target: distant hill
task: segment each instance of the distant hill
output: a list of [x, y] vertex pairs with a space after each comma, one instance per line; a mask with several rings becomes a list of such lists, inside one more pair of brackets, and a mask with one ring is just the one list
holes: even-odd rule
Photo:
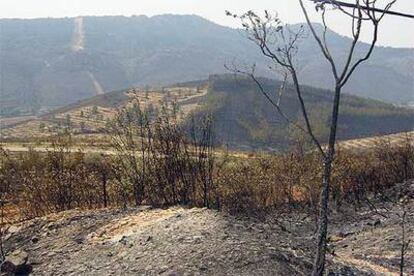
[[[300, 135], [297, 130], [291, 127], [259, 91], [255, 83], [248, 79], [229, 75], [219, 75], [210, 77], [209, 90], [204, 107], [200, 113], [211, 113], [214, 119], [216, 139], [231, 148], [239, 149], [284, 150], [292, 141], [292, 135]], [[409, 131], [414, 130], [414, 110], [396, 107], [382, 102], [344, 94], [341, 106], [338, 133], [338, 139], [342, 140]], [[304, 86], [304, 100], [316, 135], [325, 143], [328, 136], [328, 128], [333, 92], [308, 86]], [[302, 118], [295, 92], [292, 87], [288, 87], [281, 101], [281, 108], [292, 120], [300, 123]], [[277, 81], [262, 79], [263, 87], [274, 96], [281, 83]]]
[[[258, 90], [256, 85], [251, 80], [230, 74], [223, 75], [212, 75], [208, 80], [183, 83], [177, 84], [160, 89], [147, 90], [143, 89], [132, 89], [117, 91], [79, 101], [36, 118], [15, 118], [11, 123], [11, 127], [6, 127], [2, 131], [3, 138], [30, 139], [34, 137], [45, 137], [58, 133], [69, 126], [76, 136], [82, 137], [92, 134], [102, 136], [107, 134], [107, 121], [114, 117], [117, 108], [124, 106], [137, 98], [143, 108], [149, 108], [155, 112], [160, 109], [162, 102], [170, 106], [172, 101], [176, 101], [179, 107], [178, 117], [180, 122], [184, 124], [189, 123], [188, 116], [191, 112], [196, 118], [209, 114], [214, 120], [214, 133], [216, 144], [225, 146], [234, 149], [284, 151], [291, 143], [293, 138], [300, 134], [297, 130], [289, 126]], [[411, 131], [413, 130], [414, 110], [395, 106], [378, 101], [347, 95], [343, 95], [338, 133], [339, 139], [344, 140]], [[328, 135], [328, 118], [331, 108], [333, 92], [308, 86], [303, 86], [304, 98], [315, 133], [323, 142]], [[281, 101], [281, 106], [285, 113], [294, 121], [301, 123], [301, 116], [297, 99], [293, 89], [288, 86]], [[280, 86], [280, 82], [268, 79], [260, 79], [266, 90], [272, 93]]]
[[[117, 16], [52, 19], [34, 19], [30, 20], [10, 19], [0, 19], [0, 64], [1, 84], [0, 113], [6, 115], [51, 109], [69, 104], [105, 92], [124, 89], [137, 86], [161, 86], [173, 83], [207, 78], [211, 74], [225, 72], [224, 64], [236, 59], [248, 63], [256, 62], [264, 75], [269, 76], [264, 69], [265, 64], [256, 47], [244, 37], [241, 31], [221, 26], [197, 16], [189, 15], [162, 15], [151, 17], [141, 16], [125, 17]], [[345, 90], [354, 94], [395, 103], [406, 103], [414, 100], [413, 89], [413, 78], [414, 50], [377, 47], [371, 60], [359, 69]], [[317, 49], [313, 39], [309, 38], [303, 42], [300, 59], [302, 66], [301, 75], [303, 83], [317, 87], [328, 88], [330, 83], [326, 64], [320, 61]], [[340, 60], [350, 40], [330, 31], [329, 38], [335, 56]], [[367, 48], [366, 44], [361, 44], [360, 49]]]

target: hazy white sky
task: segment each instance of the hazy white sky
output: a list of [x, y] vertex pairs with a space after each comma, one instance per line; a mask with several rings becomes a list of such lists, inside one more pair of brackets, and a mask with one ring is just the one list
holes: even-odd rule
[[[168, 13], [179, 14], [196, 14], [223, 25], [238, 27], [238, 22], [225, 16], [224, 11], [229, 10], [240, 14], [250, 9], [257, 11], [267, 10], [272, 11], [277, 11], [283, 20], [288, 23], [304, 22], [297, 0], [0, 0], [0, 18], [27, 18], [50, 17], [73, 17], [81, 15], [139, 15], [144, 14], [149, 16]], [[414, 47], [414, 19], [394, 17], [390, 16], [383, 21], [379, 42], [380, 45], [399, 47]], [[329, 24], [332, 29], [344, 35], [348, 34], [349, 25], [345, 18], [331, 17]], [[407, 13], [414, 14], [414, 0], [398, 0], [392, 9]], [[366, 42], [369, 38], [368, 32], [362, 37]]]

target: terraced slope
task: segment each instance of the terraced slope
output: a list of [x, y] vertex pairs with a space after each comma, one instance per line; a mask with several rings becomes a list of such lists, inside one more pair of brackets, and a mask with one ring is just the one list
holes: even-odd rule
[[171, 105], [173, 101], [180, 106], [178, 115], [180, 120], [184, 118], [191, 112], [197, 108], [201, 100], [207, 93], [207, 89], [202, 87], [173, 86], [168, 88], [158, 89], [132, 89], [125, 91], [117, 91], [83, 100], [38, 117], [28, 117], [9, 119], [0, 119], [2, 123], [2, 132], [1, 134], [3, 139], [26, 139], [44, 137], [50, 136], [58, 133], [70, 127], [71, 131], [76, 135], [83, 136], [81, 135], [95, 134], [104, 135], [106, 131], [107, 122], [115, 116], [117, 109], [137, 101], [143, 109], [159, 109], [162, 104]]
[[392, 146], [397, 145], [401, 145], [406, 144], [407, 140], [414, 147], [414, 130], [409, 132], [405, 132], [387, 135], [367, 137], [365, 138], [348, 140], [339, 142], [338, 146], [342, 150], [363, 151], [371, 149], [381, 145], [383, 143], [385, 143]]

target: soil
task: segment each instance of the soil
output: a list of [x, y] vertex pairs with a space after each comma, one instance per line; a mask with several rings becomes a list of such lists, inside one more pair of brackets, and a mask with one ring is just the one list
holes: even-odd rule
[[[263, 217], [237, 217], [218, 211], [201, 208], [189, 208], [178, 206], [165, 209], [156, 209], [145, 207], [122, 209], [106, 209], [89, 211], [73, 210], [50, 215], [16, 224], [10, 227], [6, 236], [5, 247], [8, 253], [18, 250], [28, 253], [28, 261], [32, 268], [32, 275], [309, 275], [312, 265], [312, 254], [314, 250], [314, 236], [315, 224], [312, 217], [299, 211], [292, 211], [286, 214], [272, 212]], [[395, 186], [387, 195], [399, 199], [399, 204], [374, 202], [376, 209], [362, 205], [355, 211], [351, 205], [331, 214], [327, 275], [399, 275], [399, 268], [401, 245], [401, 215], [406, 211], [405, 231], [407, 240], [413, 237], [414, 229], [414, 181]], [[412, 244], [407, 250], [405, 271], [407, 275], [414, 275], [414, 252]]]

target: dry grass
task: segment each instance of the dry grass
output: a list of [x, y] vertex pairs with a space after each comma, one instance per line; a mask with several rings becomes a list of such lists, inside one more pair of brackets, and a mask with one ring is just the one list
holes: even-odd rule
[[387, 135], [369, 137], [365, 138], [348, 140], [339, 142], [338, 146], [340, 150], [349, 151], [354, 151], [358, 152], [371, 149], [376, 147], [380, 143], [385, 141], [389, 143], [394, 146], [404, 144], [408, 140], [414, 147], [414, 131], [409, 132], [405, 132]]
[[[3, 155], [0, 170], [0, 178], [3, 191], [7, 191], [7, 199], [16, 206], [21, 217], [32, 217], [58, 211], [76, 208], [89, 209], [103, 207], [102, 172], [107, 173], [106, 185], [109, 206], [133, 205], [135, 194], [133, 178], [125, 175], [128, 171], [118, 168], [121, 164], [117, 158], [89, 158], [86, 154], [70, 153], [70, 148], [56, 144], [54, 150], [47, 153], [36, 153], [31, 151], [7, 157]], [[320, 160], [315, 153], [302, 154], [299, 150], [287, 154], [275, 156], [265, 155], [255, 155], [250, 158], [238, 158], [226, 156], [217, 157], [214, 161], [208, 200], [211, 207], [221, 209], [233, 213], [260, 213], [268, 210], [301, 207], [312, 212], [317, 210], [321, 172]], [[334, 165], [331, 199], [338, 210], [345, 201], [357, 205], [369, 194], [380, 193], [395, 184], [414, 177], [414, 152], [411, 143], [401, 145], [383, 144], [362, 155], [357, 153], [340, 151]], [[203, 206], [203, 179], [199, 179], [197, 171], [187, 171], [193, 160], [189, 156], [165, 158], [157, 152], [153, 159], [148, 159], [142, 204], [152, 204], [156, 206], [183, 203], [179, 190], [190, 186], [185, 202], [187, 206]], [[8, 214], [16, 217], [16, 207]], [[171, 169], [172, 161], [177, 162], [173, 173]], [[137, 159], [137, 170], [141, 168], [141, 160]], [[188, 179], [189, 172], [196, 174]], [[170, 182], [173, 175], [175, 182]], [[173, 187], [178, 190], [173, 194]]]

